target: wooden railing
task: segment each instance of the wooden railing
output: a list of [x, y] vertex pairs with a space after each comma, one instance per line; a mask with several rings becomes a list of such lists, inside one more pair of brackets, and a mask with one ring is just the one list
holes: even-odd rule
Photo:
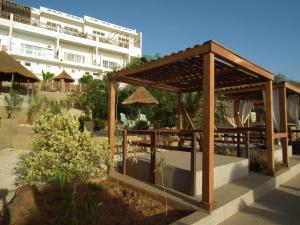
[[[191, 152], [190, 160], [191, 160], [190, 166], [191, 178], [191, 195], [195, 195], [195, 191], [196, 161], [196, 142], [198, 141], [201, 146], [201, 142], [199, 139], [199, 135], [201, 138], [201, 131], [193, 130], [123, 130], [123, 141], [122, 146], [123, 162], [123, 166], [122, 170], [123, 174], [126, 174], [127, 160], [127, 145], [146, 147], [150, 148], [151, 159], [150, 160], [150, 182], [155, 184], [156, 176], [156, 150], [158, 149], [175, 150], [180, 151]], [[128, 141], [128, 135], [143, 135], [147, 139], [139, 141]], [[190, 141], [191, 144], [187, 146], [182, 146], [181, 144], [183, 140], [186, 141]], [[173, 146], [168, 143], [178, 142], [178, 146]]]

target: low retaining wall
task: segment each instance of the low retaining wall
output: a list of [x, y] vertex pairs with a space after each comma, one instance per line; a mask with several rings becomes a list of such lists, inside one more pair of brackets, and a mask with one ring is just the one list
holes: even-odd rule
[[14, 119], [1, 119], [0, 130], [0, 149], [7, 148], [13, 148], [25, 150], [30, 150], [31, 148], [33, 132], [31, 126], [25, 126], [17, 125], [17, 121]]

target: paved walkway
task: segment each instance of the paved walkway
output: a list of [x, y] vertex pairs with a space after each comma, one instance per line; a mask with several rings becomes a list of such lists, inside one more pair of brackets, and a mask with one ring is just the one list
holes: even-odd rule
[[20, 153], [25, 153], [30, 151], [27, 150], [19, 150], [8, 148], [4, 148], [6, 149], [0, 149], [0, 211], [1, 211], [4, 201], [7, 202], [13, 197], [14, 191], [16, 188], [14, 184], [15, 180], [14, 169], [18, 161]]
[[11, 190], [11, 189], [15, 189], [14, 181], [15, 181], [14, 169], [19, 159], [20, 154], [25, 153], [30, 151], [26, 150], [18, 150], [10, 148], [6, 148], [4, 149], [0, 149], [0, 189], [4, 189], [5, 188]]
[[272, 191], [256, 202], [251, 205], [240, 212], [234, 215], [219, 225], [272, 225], [276, 224], [285, 225], [300, 225], [300, 174], [299, 174], [278, 188], [278, 189]]

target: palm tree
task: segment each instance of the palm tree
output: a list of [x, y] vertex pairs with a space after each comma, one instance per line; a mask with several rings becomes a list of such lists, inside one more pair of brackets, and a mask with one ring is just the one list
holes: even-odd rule
[[48, 88], [48, 81], [49, 81], [53, 80], [54, 76], [54, 74], [49, 72], [47, 72], [45, 73], [42, 69], [43, 80], [46, 80], [46, 92]]

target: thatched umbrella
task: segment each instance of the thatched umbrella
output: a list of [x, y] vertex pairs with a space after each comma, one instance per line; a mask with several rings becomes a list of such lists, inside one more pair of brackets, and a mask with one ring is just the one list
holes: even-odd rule
[[[144, 105], [150, 105], [159, 104], [159, 102], [143, 87], [138, 87], [127, 99], [122, 102], [122, 104], [127, 105], [139, 105], [137, 106]], [[140, 114], [140, 109], [139, 112]]]
[[61, 84], [61, 91], [65, 90], [64, 89], [64, 84], [67, 83], [72, 83], [76, 81], [64, 70], [63, 71], [53, 79], [56, 81], [59, 81]]
[[34, 82], [38, 82], [41, 80], [31, 72], [25, 67], [4, 51], [0, 51], [0, 89], [2, 85], [2, 81], [10, 81], [11, 83], [11, 89], [12, 91], [13, 82], [27, 83], [29, 86], [29, 82], [34, 83]]

